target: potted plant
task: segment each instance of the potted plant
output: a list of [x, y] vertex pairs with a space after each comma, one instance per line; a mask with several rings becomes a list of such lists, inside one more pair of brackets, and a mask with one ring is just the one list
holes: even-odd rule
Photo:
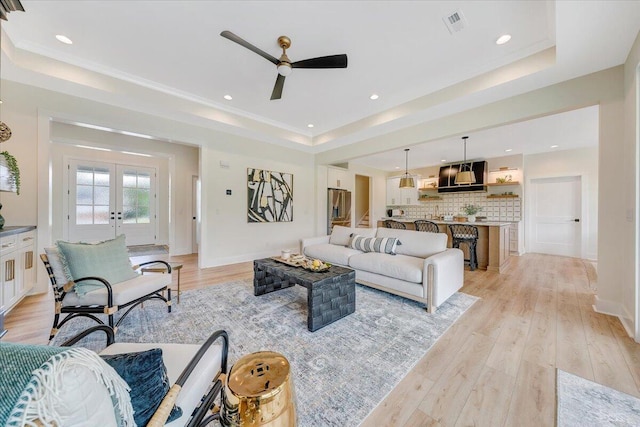
[[475, 222], [476, 220], [476, 214], [482, 210], [482, 207], [477, 205], [468, 204], [463, 207], [463, 210], [467, 217], [468, 222]]
[[16, 194], [19, 195], [20, 193], [20, 171], [15, 157], [6, 151], [2, 151], [0, 153], [4, 158], [4, 162], [2, 162], [6, 164], [9, 174], [8, 181], [10, 186], [15, 186]]

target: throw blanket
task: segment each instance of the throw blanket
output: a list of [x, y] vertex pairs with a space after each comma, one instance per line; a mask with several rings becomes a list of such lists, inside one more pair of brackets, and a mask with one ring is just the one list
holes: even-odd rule
[[83, 348], [65, 348], [7, 343], [0, 343], [0, 368], [1, 372], [0, 391], [0, 426], [12, 426], [35, 425], [34, 421], [39, 420], [46, 425], [63, 425], [59, 415], [56, 410], [56, 404], [60, 399], [62, 385], [59, 380], [66, 369], [81, 366], [88, 368], [95, 376], [97, 381], [106, 387], [116, 404], [116, 416], [120, 417], [124, 426], [134, 426], [133, 412], [128, 394], [128, 387], [122, 378], [95, 353]]

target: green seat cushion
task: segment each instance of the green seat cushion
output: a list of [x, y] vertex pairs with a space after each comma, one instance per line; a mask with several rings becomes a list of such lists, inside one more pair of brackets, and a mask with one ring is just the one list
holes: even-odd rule
[[[85, 277], [99, 277], [107, 280], [111, 285], [135, 278], [139, 275], [133, 270], [125, 243], [125, 235], [121, 235], [113, 239], [94, 244], [84, 243], [73, 243], [62, 241], [56, 242], [64, 265], [70, 280], [75, 280]], [[80, 297], [88, 292], [105, 287], [99, 281], [93, 280], [78, 282], [75, 287], [75, 291]]]

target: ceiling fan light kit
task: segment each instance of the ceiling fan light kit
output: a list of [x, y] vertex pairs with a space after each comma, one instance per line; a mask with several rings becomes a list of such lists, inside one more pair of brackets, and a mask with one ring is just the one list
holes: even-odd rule
[[282, 54], [279, 59], [262, 50], [231, 32], [225, 30], [220, 33], [221, 36], [230, 40], [256, 53], [276, 65], [278, 74], [274, 88], [270, 100], [281, 99], [285, 78], [292, 73], [293, 68], [321, 69], [326, 68], [347, 68], [347, 55], [345, 54], [327, 56], [308, 59], [295, 62], [291, 62], [285, 51], [291, 46], [291, 41], [289, 37], [285, 36], [280, 36], [277, 41], [282, 50]]

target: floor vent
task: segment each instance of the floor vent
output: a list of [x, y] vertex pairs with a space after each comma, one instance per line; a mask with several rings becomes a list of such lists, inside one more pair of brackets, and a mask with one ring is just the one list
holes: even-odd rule
[[457, 10], [448, 15], [443, 17], [443, 20], [448, 29], [451, 34], [458, 32], [462, 30], [467, 27], [467, 22], [464, 16], [461, 11]]

